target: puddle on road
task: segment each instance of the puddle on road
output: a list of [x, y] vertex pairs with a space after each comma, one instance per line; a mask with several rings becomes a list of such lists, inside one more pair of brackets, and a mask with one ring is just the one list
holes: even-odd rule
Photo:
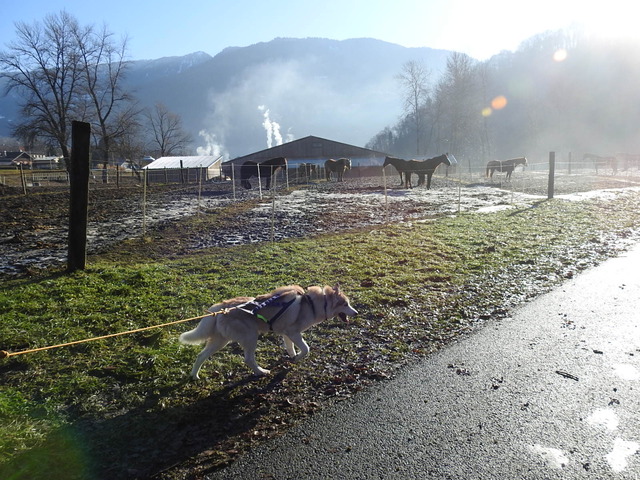
[[628, 457], [636, 454], [639, 450], [640, 446], [638, 443], [631, 441], [626, 441], [620, 438], [616, 438], [614, 442], [613, 450], [605, 457], [612, 470], [617, 473], [621, 472], [627, 469], [628, 465]]
[[549, 467], [556, 469], [561, 469], [568, 465], [569, 460], [562, 450], [557, 449], [549, 447], [544, 447], [539, 444], [530, 447], [530, 450], [534, 453], [540, 456]]
[[603, 427], [610, 431], [613, 431], [617, 429], [619, 422], [618, 418], [616, 414], [613, 410], [609, 409], [597, 409], [587, 418], [587, 422], [591, 425], [598, 427], [602, 426]]
[[640, 379], [640, 373], [636, 367], [632, 365], [628, 364], [615, 364], [614, 367], [614, 373], [620, 378], [624, 380], [636, 380]]

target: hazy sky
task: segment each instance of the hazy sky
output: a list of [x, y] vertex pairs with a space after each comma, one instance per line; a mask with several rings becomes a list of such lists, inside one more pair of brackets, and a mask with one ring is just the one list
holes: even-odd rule
[[82, 24], [106, 25], [114, 34], [129, 36], [129, 54], [132, 59], [152, 59], [201, 51], [214, 55], [229, 46], [245, 46], [279, 37], [320, 37], [341, 40], [349, 38], [370, 37], [410, 47], [420, 46], [460, 51], [482, 60], [503, 50], [515, 50], [522, 41], [536, 34], [577, 24], [604, 34], [631, 34], [639, 38], [637, 8], [632, 0], [608, 0], [604, 2], [587, 2], [583, 0], [531, 0], [530, 4], [520, 0], [324, 0], [158, 0], [151, 2], [143, 0], [112, 0], [105, 2], [86, 0], [0, 0], [0, 49], [5, 49], [8, 42], [15, 38], [15, 21], [40, 22], [48, 13], [56, 13], [64, 9], [75, 16]]

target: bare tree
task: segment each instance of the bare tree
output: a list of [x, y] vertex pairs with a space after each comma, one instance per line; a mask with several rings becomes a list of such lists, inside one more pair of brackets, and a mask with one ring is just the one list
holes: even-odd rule
[[83, 78], [82, 88], [83, 98], [87, 102], [86, 111], [96, 133], [98, 147], [95, 151], [101, 158], [105, 174], [111, 154], [113, 141], [125, 134], [126, 130], [139, 112], [130, 95], [121, 88], [127, 65], [125, 59], [127, 42], [125, 37], [120, 43], [115, 41], [112, 35], [104, 25], [101, 30], [97, 30], [92, 26], [82, 28], [78, 27], [74, 32], [79, 54], [79, 64]]
[[70, 135], [70, 113], [76, 106], [77, 94], [81, 84], [81, 72], [79, 68], [77, 43], [73, 34], [78, 28], [76, 19], [62, 10], [60, 14], [46, 16], [44, 23], [35, 22], [31, 25], [23, 22], [16, 23], [17, 40], [9, 44], [9, 49], [0, 53], [0, 77], [7, 80], [6, 93], [16, 91], [25, 98], [20, 108], [25, 121], [16, 126], [16, 131], [23, 134], [30, 130], [40, 135], [55, 139], [68, 166]]
[[481, 125], [481, 97], [479, 93], [477, 73], [473, 59], [465, 54], [454, 52], [448, 57], [446, 70], [438, 86], [438, 96], [446, 107], [446, 114], [442, 120], [444, 125], [448, 151], [455, 152], [461, 155], [475, 151], [475, 139], [479, 138]]
[[180, 151], [186, 147], [192, 140], [191, 136], [183, 130], [181, 117], [177, 114], [170, 112], [166, 106], [161, 103], [157, 103], [153, 110], [147, 111], [146, 115], [151, 131], [153, 137], [151, 141], [154, 150], [158, 151], [158, 156], [167, 156]]
[[416, 142], [416, 154], [420, 155], [420, 142], [423, 122], [422, 119], [422, 110], [427, 101], [429, 93], [428, 88], [428, 81], [431, 73], [420, 63], [413, 61], [409, 61], [403, 65], [401, 73], [396, 76], [402, 87], [404, 95], [404, 111], [406, 115], [411, 117], [415, 128]]

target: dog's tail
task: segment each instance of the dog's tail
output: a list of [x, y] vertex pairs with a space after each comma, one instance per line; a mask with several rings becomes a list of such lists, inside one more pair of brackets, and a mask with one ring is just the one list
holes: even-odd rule
[[184, 344], [198, 345], [206, 342], [212, 335], [215, 328], [216, 318], [215, 312], [214, 314], [204, 317], [200, 322], [197, 327], [189, 331], [182, 333], [179, 337], [179, 341]]

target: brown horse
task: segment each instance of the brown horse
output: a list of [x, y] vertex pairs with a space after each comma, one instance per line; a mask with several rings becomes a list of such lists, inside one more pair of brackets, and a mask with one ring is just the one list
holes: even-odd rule
[[492, 178], [495, 171], [500, 172], [506, 173], [505, 181], [509, 181], [514, 170], [517, 165], [527, 166], [527, 161], [526, 157], [519, 157], [503, 161], [495, 160], [490, 161], [487, 163], [486, 174], [487, 177]]
[[405, 174], [408, 179], [408, 184], [411, 185], [411, 174], [414, 173], [418, 174], [418, 186], [424, 185], [425, 181], [425, 174], [427, 178], [427, 189], [430, 189], [432, 176], [439, 165], [443, 163], [448, 166], [456, 165], [457, 161], [454, 156], [448, 153], [447, 153], [428, 159], [420, 161], [416, 160], [411, 160], [408, 162], [409, 166], [409, 171]]
[[251, 189], [251, 185], [249, 182], [250, 177], [266, 178], [266, 189], [269, 190], [272, 176], [281, 168], [286, 170], [287, 166], [287, 160], [283, 157], [277, 157], [259, 163], [251, 161], [246, 161], [241, 167], [241, 185], [246, 189]]
[[331, 177], [331, 173], [335, 173], [339, 182], [343, 181], [343, 177], [346, 170], [351, 170], [351, 160], [348, 158], [340, 158], [339, 160], [329, 159], [325, 162], [325, 166], [326, 180], [330, 181]]
[[412, 188], [411, 176], [413, 172], [418, 175], [418, 186], [423, 185], [425, 180], [425, 174], [427, 178], [427, 189], [430, 189], [432, 176], [438, 166], [443, 163], [449, 166], [457, 164], [457, 161], [453, 155], [446, 153], [435, 157], [424, 160], [408, 160], [387, 156], [383, 164], [383, 168], [389, 165], [393, 165], [400, 174], [401, 186], [403, 183], [402, 177], [404, 173], [404, 182], [405, 188]]

